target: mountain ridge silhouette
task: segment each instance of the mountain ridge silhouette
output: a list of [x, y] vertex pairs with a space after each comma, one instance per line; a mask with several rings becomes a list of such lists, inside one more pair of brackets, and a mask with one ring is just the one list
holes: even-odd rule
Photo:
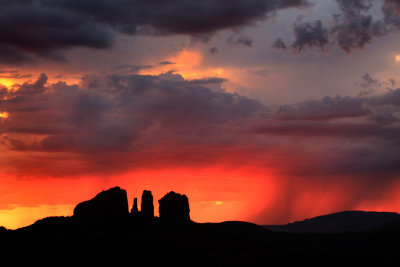
[[[291, 266], [295, 265], [318, 266], [390, 266], [397, 258], [400, 241], [400, 224], [393, 224], [367, 231], [330, 234], [313, 233], [309, 234], [300, 234], [271, 231], [262, 226], [248, 222], [230, 221], [215, 223], [198, 223], [191, 220], [189, 214], [189, 200], [183, 195], [173, 192], [167, 193], [169, 201], [160, 201], [162, 212], [160, 217], [151, 216], [151, 206], [149, 202], [150, 213], [142, 213], [126, 206], [124, 197], [120, 204], [125, 207], [122, 215], [109, 210], [109, 205], [122, 196], [124, 190], [119, 187], [83, 202], [86, 208], [73, 216], [44, 218], [31, 225], [14, 230], [0, 229], [0, 251], [14, 261], [9, 266], [119, 266], [131, 265], [160, 266], [166, 265], [181, 266], [251, 266], [268, 265]], [[104, 207], [109, 212], [99, 211], [99, 207]], [[146, 198], [151, 201], [150, 193], [146, 193]], [[165, 218], [162, 214], [169, 214]]]
[[344, 211], [327, 214], [310, 218], [300, 221], [298, 221], [284, 225], [264, 225], [265, 228], [273, 231], [295, 233], [299, 234], [312, 233], [332, 234], [336, 233], [357, 232], [362, 232], [370, 230], [378, 229], [388, 224], [392, 224], [398, 222], [400, 226], [400, 214], [393, 212], [386, 212], [364, 211], [354, 210], [356, 211]]

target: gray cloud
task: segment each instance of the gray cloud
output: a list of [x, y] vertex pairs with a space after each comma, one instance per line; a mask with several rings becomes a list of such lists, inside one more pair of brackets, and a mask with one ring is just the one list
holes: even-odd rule
[[[275, 115], [266, 120], [263, 124], [253, 127], [250, 132], [262, 136], [276, 137], [287, 142], [292, 139], [307, 145], [298, 149], [304, 153], [303, 158], [305, 162], [294, 168], [292, 175], [326, 175], [339, 174], [344, 175], [355, 174], [373, 178], [378, 177], [386, 177], [390, 179], [398, 175], [400, 160], [395, 155], [400, 152], [400, 89], [393, 89], [383, 94], [366, 96], [348, 97], [325, 97], [319, 101], [308, 101], [296, 104], [280, 106]], [[313, 171], [306, 171], [313, 168]]]
[[325, 50], [329, 43], [328, 36], [328, 30], [322, 26], [322, 22], [318, 20], [313, 23], [307, 23], [309, 22], [301, 23], [294, 23], [294, 30], [295, 40], [290, 47], [297, 53], [303, 51], [306, 47], [313, 48], [317, 48], [323, 50]]
[[[372, 42], [373, 38], [387, 35], [400, 29], [400, 14], [397, 10], [399, 9], [399, 2], [391, 0], [385, 0], [379, 1], [382, 5], [381, 11], [383, 15], [383, 19], [376, 19], [371, 11], [374, 2], [370, 0], [335, 0], [338, 4], [340, 13], [334, 14], [329, 26], [324, 26], [322, 22], [318, 20], [312, 23], [309, 22], [295, 23], [293, 32], [295, 39], [291, 45], [295, 52], [301, 52], [307, 47], [312, 49], [325, 50], [333, 46], [337, 46], [349, 54], [356, 49], [363, 49]], [[284, 41], [278, 38], [272, 47], [285, 50], [286, 45]]]
[[399, 15], [400, 3], [396, 0], [385, 0], [385, 4], [382, 7], [382, 11], [384, 15], [384, 21], [386, 24], [391, 26], [398, 30], [399, 28], [400, 30], [400, 13]]
[[366, 1], [354, 0], [350, 1], [336, 0], [339, 4], [342, 13], [334, 16], [334, 25], [331, 29], [331, 34], [335, 35], [335, 41], [340, 48], [349, 53], [354, 49], [361, 49], [371, 42], [373, 37], [380, 36], [387, 34], [386, 24], [381, 21], [374, 21], [373, 16], [364, 12], [369, 11], [372, 6], [371, 1]]
[[[141, 159], [149, 161], [160, 153], [168, 153], [177, 148], [214, 145], [218, 146], [232, 144], [236, 135], [234, 130], [242, 121], [264, 111], [262, 103], [238, 95], [224, 92], [219, 86], [225, 80], [217, 78], [187, 81], [175, 74], [169, 74], [171, 77], [157, 76], [125, 75], [97, 76], [87, 76], [83, 79], [81, 87], [67, 85], [61, 82], [56, 84], [47, 84], [47, 76], [42, 74], [36, 82], [23, 84], [15, 91], [2, 91], [0, 101], [1, 105], [10, 115], [8, 119], [0, 121], [0, 132], [2, 143], [12, 150], [30, 152], [72, 153], [90, 163], [85, 168], [92, 168], [100, 162], [109, 161], [108, 172], [135, 166], [135, 162]], [[116, 159], [109, 159], [109, 154], [113, 154]], [[155, 150], [147, 156], [145, 152]], [[27, 139], [23, 136], [37, 136]], [[77, 170], [71, 169], [69, 175]], [[17, 161], [15, 166], [23, 163]]]
[[[399, 170], [398, 154], [400, 150], [400, 89], [392, 89], [385, 93], [365, 96], [328, 97], [318, 100], [280, 106], [276, 109], [266, 106], [255, 100], [223, 91], [220, 85], [226, 80], [215, 78], [186, 81], [178, 74], [172, 72], [157, 76], [132, 75], [86, 76], [79, 85], [71, 86], [64, 83], [48, 84], [46, 75], [41, 75], [36, 82], [23, 84], [17, 91], [0, 90], [0, 106], [9, 113], [9, 118], [0, 120], [0, 144], [15, 153], [24, 153], [24, 157], [9, 157], [4, 165], [5, 170], [15, 173], [29, 166], [34, 175], [57, 176], [73, 175], [85, 173], [100, 174], [109, 174], [136, 168], [169, 166], [207, 166], [214, 164], [272, 166], [289, 175], [317, 177], [327, 175], [363, 175], [390, 180]], [[46, 153], [52, 154], [44, 159]]]
[[[286, 105], [281, 105], [278, 109], [276, 115], [280, 120], [293, 121], [330, 121], [338, 119], [344, 119], [349, 118], [358, 119], [356, 118], [371, 119], [379, 123], [378, 117], [383, 119], [382, 123], [385, 124], [389, 123], [388, 117], [393, 122], [400, 122], [399, 112], [400, 104], [400, 89], [389, 89], [385, 94], [366, 96], [362, 95], [355, 97], [340, 97], [342, 96], [331, 97], [327, 96], [318, 101], [308, 101], [296, 104]], [[369, 82], [380, 83], [378, 80], [372, 79], [369, 75], [363, 77], [367, 78]]]
[[22, 61], [31, 61], [36, 56], [57, 59], [62, 59], [62, 55], [56, 52], [59, 50], [77, 46], [99, 48], [106, 48], [111, 46], [114, 34], [111, 28], [107, 25], [94, 22], [80, 15], [67, 10], [46, 6], [40, 1], [18, 1], [10, 3], [9, 1], [1, 1], [0, 22], [0, 46], [3, 47], [0, 51], [0, 58], [4, 58], [2, 63], [18, 63]]
[[33, 57], [30, 53], [23, 51], [22, 51], [17, 47], [15, 47], [11, 45], [5, 44], [1, 44], [0, 42], [0, 61], [2, 64], [11, 65], [19, 65], [24, 62], [31, 62], [35, 60], [34, 55]]
[[185, 34], [204, 38], [220, 30], [233, 28], [241, 26], [251, 25], [258, 21], [266, 19], [268, 14], [283, 8], [307, 6], [307, 0], [274, 0], [270, 1], [258, 0], [247, 1], [243, 0], [228, 1], [224, 0], [207, 0], [203, 1], [179, 0], [169, 1], [153, 0], [149, 1], [137, 0], [128, 1], [122, 0], [37, 0], [14, 1], [0, 0], [0, 62], [4, 64], [17, 64], [42, 58], [64, 60], [62, 50], [78, 47], [86, 47], [102, 49], [110, 47], [113, 43], [115, 33], [120, 32], [128, 34], [153, 34], [157, 35], [176, 34]]
[[371, 114], [371, 110], [365, 106], [365, 99], [360, 98], [346, 97], [342, 97], [338, 96], [333, 98], [328, 96], [318, 101], [309, 101], [297, 104], [291, 105], [284, 105], [280, 106], [277, 112], [278, 118], [286, 120], [325, 120], [341, 118], [352, 117], [365, 116]]
[[266, 13], [276, 11], [283, 8], [305, 6], [309, 4], [304, 0], [279, 0], [263, 1], [259, 0], [249, 1], [238, 0], [230, 1], [223, 0], [217, 1], [213, 1], [209, 0], [198, 2], [187, 0], [161, 1], [163, 0], [140, 1], [142, 0], [128, 1], [121, 0], [115, 1], [103, 0], [99, 1], [87, 0], [83, 1], [73, 0], [43, 0], [42, 2], [47, 6], [53, 6], [91, 16], [96, 20], [111, 25], [121, 31], [129, 33], [135, 33], [139, 25], [148, 25], [154, 28], [160, 33], [206, 34], [212, 32], [223, 29], [251, 24], [266, 17]]
[[360, 96], [367, 96], [372, 94], [376, 91], [389, 90], [393, 90], [397, 84], [396, 80], [392, 78], [390, 78], [386, 80], [380, 80], [371, 76], [368, 72], [362, 76], [362, 78], [361, 82], [356, 82], [355, 85], [361, 87]]

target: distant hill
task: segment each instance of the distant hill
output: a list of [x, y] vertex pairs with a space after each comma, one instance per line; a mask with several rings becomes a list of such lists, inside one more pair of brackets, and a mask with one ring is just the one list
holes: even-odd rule
[[185, 223], [166, 221], [156, 218], [152, 220], [143, 220], [139, 217], [128, 215], [113, 217], [51, 217], [42, 219], [29, 226], [14, 230], [0, 231], [0, 251], [13, 261], [7, 266], [126, 266], [130, 265], [161, 266], [291, 266], [303, 265], [309, 267], [316, 266], [392, 266], [397, 260], [400, 247], [400, 225], [395, 223], [384, 229], [355, 233], [327, 234], [296, 234], [270, 231], [261, 226], [245, 222], [197, 223], [190, 221]]
[[381, 227], [385, 227], [385, 225], [400, 223], [400, 214], [392, 212], [376, 212], [354, 211], [344, 211], [340, 212], [316, 217], [300, 221], [299, 221], [285, 225], [269, 225], [264, 227], [268, 229], [277, 232], [284, 232], [301, 234], [308, 233], [319, 233], [328, 234], [352, 232], [362, 232], [372, 230]]
[[[190, 219], [189, 199], [184, 195], [171, 191], [159, 200], [160, 217], [154, 217], [153, 197], [150, 191], [145, 190], [142, 195], [142, 203], [140, 211], [136, 199], [129, 213], [126, 190], [117, 187], [101, 192], [91, 199], [78, 204], [74, 210], [74, 215], [69, 217], [50, 217], [39, 220], [32, 225], [15, 230], [10, 230], [0, 227], [0, 251], [4, 256], [1, 266], [79, 266], [158, 266], [299, 266], [391, 266], [398, 261], [398, 252], [400, 248], [400, 215], [395, 213], [360, 212], [356, 211], [337, 213], [318, 217], [284, 226], [270, 226], [275, 232], [253, 223], [234, 221], [215, 223], [196, 223]], [[293, 234], [298, 232], [333, 233], [339, 234]], [[367, 231], [377, 227], [381, 227], [375, 231]]]

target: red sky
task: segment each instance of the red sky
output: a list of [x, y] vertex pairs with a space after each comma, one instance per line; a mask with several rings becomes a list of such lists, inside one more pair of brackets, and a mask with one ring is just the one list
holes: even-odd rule
[[[397, 211], [400, 204], [399, 192], [400, 188], [399, 182], [395, 182], [388, 188], [377, 190], [373, 188], [363, 188], [363, 180], [351, 181], [336, 180], [331, 178], [326, 181], [287, 178], [279, 176], [276, 171], [256, 170], [246, 168], [240, 169], [216, 168], [188, 169], [180, 168], [176, 169], [142, 170], [111, 177], [77, 177], [70, 179], [38, 178], [6, 179], [2, 177], [7, 182], [2, 184], [0, 201], [3, 205], [0, 208], [2, 224], [12, 229], [30, 224], [38, 219], [48, 216], [71, 216], [75, 204], [91, 198], [101, 191], [115, 186], [119, 186], [127, 190], [130, 208], [134, 197], [140, 198], [142, 190], [149, 189], [154, 193], [156, 215], [158, 215], [158, 200], [167, 192], [172, 190], [184, 193], [189, 196], [192, 220], [199, 222], [217, 222], [227, 220], [244, 220], [262, 224], [280, 224], [338, 211], [351, 209], [362, 210], [387, 211]], [[365, 190], [375, 190], [366, 197]]]
[[400, 154], [399, 24], [398, 2], [390, 0], [365, 1], [315, 0], [276, 1], [270, 6], [263, 0], [230, 2], [228, 9], [224, 1], [136, 1], [104, 0], [94, 9], [89, 1], [4, 1], [0, 3], [0, 17], [6, 26], [0, 30], [0, 74], [0, 224], [10, 228], [22, 227], [46, 216], [71, 215], [75, 205], [111, 187], [119, 186], [127, 190], [130, 203], [146, 189], [152, 190], [156, 201], [171, 190], [189, 195], [192, 220], [199, 221], [245, 220], [261, 224], [281, 224], [338, 211], [355, 209], [399, 212]]

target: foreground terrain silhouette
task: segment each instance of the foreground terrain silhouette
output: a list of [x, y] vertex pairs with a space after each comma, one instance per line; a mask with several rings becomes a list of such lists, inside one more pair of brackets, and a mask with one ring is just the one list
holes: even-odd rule
[[[167, 266], [171, 265], [198, 266], [331, 266], [389, 266], [396, 265], [398, 252], [400, 247], [400, 222], [394, 213], [391, 220], [382, 219], [382, 224], [376, 223], [367, 230], [328, 234], [312, 233], [306, 234], [272, 231], [255, 224], [244, 222], [196, 223], [190, 219], [189, 199], [185, 196], [171, 191], [158, 201], [160, 218], [154, 216], [153, 196], [150, 191], [143, 191], [140, 210], [135, 198], [132, 208], [128, 207], [126, 190], [116, 187], [100, 193], [92, 199], [78, 204], [74, 210], [74, 215], [70, 217], [51, 217], [40, 220], [32, 225], [15, 230], [0, 229], [0, 242], [3, 266]], [[373, 215], [375, 222], [381, 216], [377, 213]], [[352, 218], [358, 212], [350, 212]], [[388, 214], [381, 214], [386, 219]]]

